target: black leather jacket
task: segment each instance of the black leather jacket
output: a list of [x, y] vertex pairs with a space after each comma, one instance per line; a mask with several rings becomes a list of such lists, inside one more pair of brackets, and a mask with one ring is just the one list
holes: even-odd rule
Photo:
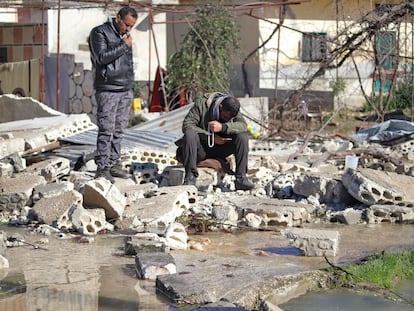
[[114, 18], [110, 18], [107, 22], [92, 29], [89, 38], [89, 46], [91, 53], [91, 59], [95, 72], [94, 88], [98, 91], [114, 91], [112, 92], [127, 91], [133, 89], [134, 79], [134, 72], [132, 47], [129, 47], [123, 40], [113, 23]]

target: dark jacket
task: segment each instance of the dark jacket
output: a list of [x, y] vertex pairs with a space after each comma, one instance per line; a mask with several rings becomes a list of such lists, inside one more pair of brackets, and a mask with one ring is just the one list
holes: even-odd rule
[[[184, 133], [189, 127], [198, 133], [208, 134], [208, 122], [212, 120], [210, 109], [212, 102], [210, 96], [215, 94], [206, 94], [201, 98], [195, 99], [194, 105], [189, 111], [184, 119], [182, 127]], [[247, 131], [247, 125], [246, 121], [240, 111], [236, 116], [229, 121], [224, 123], [224, 133], [222, 134], [228, 135], [237, 134]]]
[[134, 81], [134, 72], [132, 47], [129, 47], [123, 40], [120, 34], [116, 29], [113, 23], [113, 18], [110, 18], [107, 22], [92, 29], [89, 38], [89, 46], [91, 53], [91, 59], [95, 72], [95, 77], [94, 86], [97, 91], [114, 91], [112, 92], [127, 91], [133, 89]]

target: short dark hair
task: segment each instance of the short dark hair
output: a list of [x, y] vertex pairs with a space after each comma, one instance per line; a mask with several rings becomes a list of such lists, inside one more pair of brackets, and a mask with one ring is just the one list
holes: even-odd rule
[[240, 107], [240, 102], [234, 97], [228, 97], [224, 99], [221, 104], [222, 104], [222, 108], [223, 110], [231, 112], [231, 113], [233, 117], [237, 115], [239, 113]]
[[122, 20], [123, 19], [128, 15], [132, 15], [131, 16], [136, 19], [137, 17], [137, 13], [135, 9], [131, 7], [127, 6], [123, 6], [119, 11], [118, 14]]

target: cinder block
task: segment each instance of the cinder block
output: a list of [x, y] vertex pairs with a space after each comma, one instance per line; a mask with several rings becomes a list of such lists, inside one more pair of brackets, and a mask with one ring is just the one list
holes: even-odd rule
[[70, 166], [70, 160], [65, 158], [59, 157], [48, 159], [44, 161], [39, 162], [27, 167], [26, 172], [31, 173], [35, 173], [42, 176], [49, 182], [53, 182], [69, 174], [71, 169]]
[[118, 188], [105, 178], [99, 178], [90, 181], [85, 184], [84, 189], [84, 205], [94, 207], [101, 207], [105, 209], [106, 215], [106, 220], [111, 219], [122, 218], [126, 203], [126, 199], [124, 195], [120, 192]]
[[321, 230], [306, 229], [296, 228], [289, 228], [291, 229], [281, 230], [282, 235], [286, 237], [291, 240], [291, 244], [295, 247], [299, 248], [305, 256], [336, 256], [338, 249], [340, 235], [337, 231]]

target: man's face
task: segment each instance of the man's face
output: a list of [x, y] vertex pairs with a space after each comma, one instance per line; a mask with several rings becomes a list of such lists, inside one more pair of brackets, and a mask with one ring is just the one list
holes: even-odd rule
[[227, 122], [233, 118], [232, 112], [227, 110], [223, 109], [222, 105], [220, 103], [220, 120], [222, 120], [226, 122]]
[[131, 31], [136, 22], [136, 18], [133, 17], [129, 14], [122, 19], [121, 19], [120, 15], [117, 15], [116, 18], [116, 22], [118, 26], [120, 34], [123, 35]]

